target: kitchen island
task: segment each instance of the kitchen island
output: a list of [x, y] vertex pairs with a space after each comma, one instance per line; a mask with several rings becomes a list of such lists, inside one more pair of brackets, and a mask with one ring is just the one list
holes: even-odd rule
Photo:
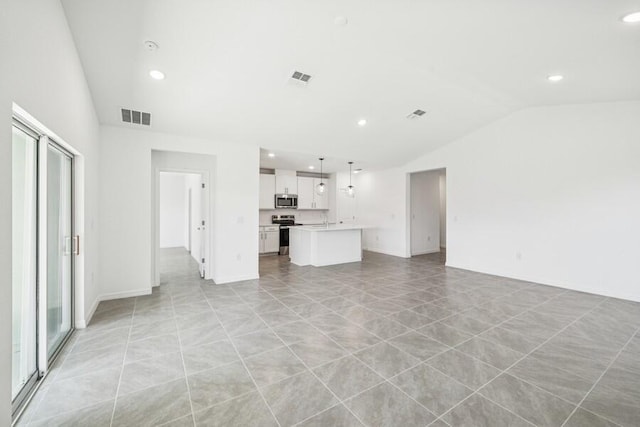
[[299, 266], [311, 265], [316, 267], [355, 262], [360, 262], [362, 258], [362, 226], [340, 224], [318, 225], [289, 227], [289, 254], [292, 263]]

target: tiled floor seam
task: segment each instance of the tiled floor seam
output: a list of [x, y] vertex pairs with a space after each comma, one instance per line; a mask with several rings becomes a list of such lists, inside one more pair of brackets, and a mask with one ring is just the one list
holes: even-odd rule
[[[265, 323], [269, 329], [285, 346], [305, 367], [334, 397], [337, 401], [341, 404], [360, 422], [364, 425], [366, 425], [348, 406], [344, 404], [343, 400], [339, 398], [331, 388], [323, 381], [319, 378], [312, 368], [308, 366], [306, 362], [291, 349], [284, 341], [273, 329], [270, 324]], [[312, 324], [309, 324], [314, 328], [324, 335], [349, 354], [351, 353], [341, 346], [330, 337], [326, 335]], [[312, 418], [320, 413], [324, 412], [324, 410], [314, 414], [304, 420]], [[257, 313], [252, 310], [264, 323], [264, 319]], [[301, 375], [303, 373], [299, 373], [292, 376], [288, 378], [290, 378], [297, 375]], [[339, 358], [334, 360], [341, 359]]]
[[[257, 391], [264, 403], [267, 407], [278, 426], [281, 426], [280, 421], [278, 420], [259, 387], [255, 379], [248, 368], [237, 347], [217, 313], [209, 303], [208, 299], [206, 299], [207, 303], [210, 307], [216, 317], [222, 328], [226, 336], [241, 362], [245, 370], [251, 379]], [[197, 424], [195, 417], [194, 413], [194, 423]], [[188, 376], [187, 381], [188, 383]]]
[[130, 340], [131, 334], [133, 327], [134, 316], [137, 299], [134, 299], [134, 305], [133, 310], [131, 316], [131, 321], [129, 327], [129, 333], [127, 338], [127, 342], [125, 348], [122, 365], [114, 399], [113, 408], [110, 423], [110, 427], [112, 427], [114, 422], [117, 405], [122, 379], [124, 372], [124, 368], [126, 360], [126, 357]]
[[[186, 366], [184, 359], [182, 342], [178, 330], [177, 323], [176, 328], [177, 332], [176, 333], [178, 341], [179, 351], [184, 374], [184, 379], [186, 384], [188, 397], [189, 401], [193, 426], [195, 427], [196, 423], [195, 418], [195, 413], [191, 393], [191, 388], [189, 384], [187, 371]], [[173, 303], [173, 297], [171, 297], [172, 305], [171, 303], [173, 313], [175, 318], [176, 316], [175, 307]]]
[[[638, 333], [640, 330], [640, 328], [636, 328], [635, 332], [631, 336], [623, 346], [617, 353], [615, 357], [611, 361], [599, 377], [585, 395], [582, 399], [576, 406], [572, 412], [569, 416], [564, 422], [561, 427], [564, 427], [565, 424], [583, 403], [589, 395], [595, 388], [607, 372], [619, 357], [625, 349]], [[598, 414], [598, 416], [608, 420], [605, 416]], [[614, 424], [618, 424], [615, 421]]]
[[[524, 419], [524, 418], [489, 398], [481, 393], [479, 391], [501, 375], [505, 373], [514, 366], [540, 348], [567, 328], [595, 309], [607, 299], [605, 298], [593, 307], [554, 334], [546, 340], [541, 343], [536, 347], [505, 369], [500, 371], [501, 373], [480, 387], [460, 402], [448, 410], [444, 415], [452, 411], [475, 394], [479, 394], [484, 398], [497, 405], [520, 418]], [[566, 400], [535, 385], [528, 382], [527, 383], [541, 390], [546, 393], [548, 393], [566, 402]], [[564, 422], [565, 423], [570, 418], [571, 414]], [[576, 404], [568, 402], [571, 406]], [[560, 294], [553, 297], [552, 299], [560, 295]], [[531, 424], [531, 422], [525, 419], [525, 420]], [[481, 361], [481, 362], [485, 363], [487, 362]], [[576, 405], [577, 408], [580, 405]], [[531, 310], [532, 308], [525, 311]]]

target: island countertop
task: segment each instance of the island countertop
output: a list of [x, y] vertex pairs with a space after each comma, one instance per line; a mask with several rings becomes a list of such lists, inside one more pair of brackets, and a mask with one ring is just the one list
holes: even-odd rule
[[306, 225], [291, 227], [290, 230], [294, 229], [303, 231], [316, 232], [338, 231], [349, 230], [361, 230], [365, 228], [365, 227], [361, 225], [347, 224], [333, 224], [325, 225], [320, 224], [316, 225]]
[[289, 254], [292, 263], [299, 266], [311, 265], [317, 267], [362, 261], [362, 232], [363, 226], [351, 224], [330, 224], [328, 225], [319, 225], [297, 226], [289, 228]]

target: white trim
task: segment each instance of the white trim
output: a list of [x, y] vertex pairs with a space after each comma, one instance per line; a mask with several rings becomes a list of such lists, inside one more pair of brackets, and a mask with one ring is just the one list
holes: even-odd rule
[[401, 258], [411, 258], [405, 254], [400, 254], [389, 251], [384, 250], [375, 248], [363, 248], [364, 251], [366, 251], [378, 253], [386, 255], [393, 256]]
[[248, 275], [234, 276], [219, 278], [215, 278], [213, 279], [215, 283], [216, 284], [220, 284], [231, 283], [250, 280], [254, 280], [259, 279], [259, 275], [255, 274], [252, 274]]
[[411, 254], [411, 256], [416, 256], [430, 254], [436, 253], [440, 253], [441, 251], [441, 249], [432, 249], [434, 250], [429, 250], [416, 252]]
[[76, 328], [79, 329], [85, 329], [89, 324], [101, 300], [99, 295], [94, 301], [89, 311], [84, 319], [77, 319], [76, 324]]
[[100, 302], [105, 301], [117, 299], [127, 298], [148, 295], [150, 295], [152, 292], [150, 288], [141, 289], [119, 292], [112, 293], [106, 294], [102, 294], [100, 297]]
[[457, 266], [447, 262], [444, 266], [472, 272], [491, 275], [511, 279], [553, 287], [596, 295], [631, 301], [640, 302], [640, 294], [630, 293], [618, 293], [620, 294], [606, 292], [602, 292], [601, 288], [596, 289], [592, 289], [581, 287], [572, 286], [567, 284], [562, 284], [554, 283], [544, 280], [522, 277], [518, 277], [514, 275], [508, 275], [501, 273], [493, 272], [481, 269], [474, 269], [467, 267]]
[[95, 299], [89, 312], [86, 318], [78, 320], [76, 327], [79, 329], [83, 329], [87, 327], [90, 323], [93, 316], [98, 307], [100, 302], [105, 301], [117, 299], [127, 298], [148, 295], [152, 293], [150, 289], [139, 289], [137, 290], [111, 293], [107, 294], [103, 294], [99, 296]]

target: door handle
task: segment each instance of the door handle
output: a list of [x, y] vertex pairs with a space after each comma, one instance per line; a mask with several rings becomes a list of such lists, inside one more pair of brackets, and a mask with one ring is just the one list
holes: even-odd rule
[[79, 235], [77, 235], [73, 237], [72, 244], [72, 250], [75, 255], [79, 255], [80, 253], [80, 240]]

